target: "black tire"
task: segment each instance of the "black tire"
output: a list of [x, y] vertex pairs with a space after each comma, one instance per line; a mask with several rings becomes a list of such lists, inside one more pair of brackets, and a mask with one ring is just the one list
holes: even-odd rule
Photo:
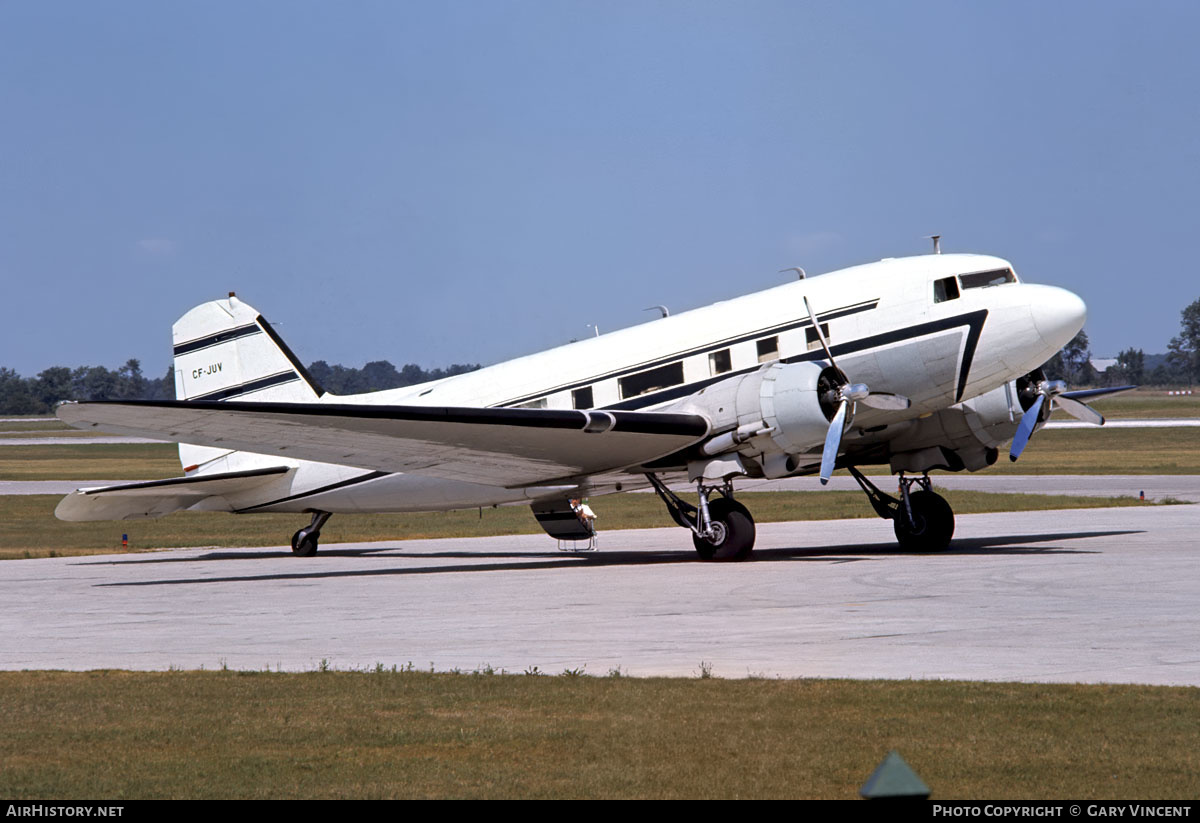
[[312, 557], [318, 552], [319, 532], [309, 532], [308, 529], [300, 529], [293, 535], [291, 543], [293, 553], [298, 556], [303, 557]]
[[702, 560], [737, 561], [748, 559], [751, 555], [756, 535], [754, 521], [748, 510], [738, 502], [729, 498], [721, 497], [709, 501], [709, 515], [714, 527], [718, 533], [716, 541], [705, 540], [693, 534], [694, 547]]
[[910, 524], [906, 519], [902, 504], [900, 515], [894, 522], [894, 530], [901, 549], [907, 552], [936, 552], [945, 550], [949, 545], [954, 532], [955, 523], [952, 509], [945, 499], [936, 493], [922, 490], [909, 495], [914, 522]]

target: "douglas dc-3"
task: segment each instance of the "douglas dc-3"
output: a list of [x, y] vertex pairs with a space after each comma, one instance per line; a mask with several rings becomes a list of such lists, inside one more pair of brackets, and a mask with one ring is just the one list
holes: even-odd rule
[[[595, 532], [582, 498], [648, 487], [658, 493], [675, 523], [689, 531], [701, 559], [748, 559], [755, 542], [754, 518], [732, 491], [735, 479], [816, 475], [824, 484], [839, 467], [853, 474], [879, 516], [892, 520], [901, 549], [932, 552], [949, 546], [955, 524], [951, 508], [930, 486], [930, 470], [977, 471], [993, 464], [1009, 439], [1013, 461], [1055, 407], [1097, 425], [1104, 419], [1079, 399], [1096, 392], [1066, 392], [1063, 382], [1047, 380], [1039, 368], [1082, 328], [1087, 310], [1080, 297], [1060, 288], [1022, 283], [1007, 260], [982, 255], [932, 254], [861, 265], [784, 285], [437, 381], [367, 394], [335, 396], [321, 389], [263, 316], [233, 295], [189, 310], [173, 327], [176, 401], [65, 403], [56, 414], [76, 428], [178, 441], [184, 477], [75, 491], [57, 506], [57, 517], [73, 521], [158, 517], [175, 511], [304, 512], [313, 518], [291, 538], [295, 554], [314, 555], [321, 529], [332, 513], [447, 510], [524, 503], [549, 535], [564, 540], [588, 540]], [[858, 468], [881, 463], [899, 475], [898, 499], [881, 492]], [[695, 505], [671, 491], [687, 480], [699, 495]]]

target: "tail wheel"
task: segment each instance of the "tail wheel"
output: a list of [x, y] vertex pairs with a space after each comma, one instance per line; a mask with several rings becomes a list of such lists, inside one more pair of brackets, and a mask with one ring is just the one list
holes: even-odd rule
[[295, 555], [303, 557], [310, 557], [316, 555], [318, 548], [319, 532], [314, 532], [305, 528], [297, 531], [293, 536], [291, 542], [292, 551]]
[[954, 518], [952, 509], [945, 499], [934, 492], [922, 490], [912, 493], [909, 498], [913, 521], [909, 522], [902, 505], [899, 517], [894, 520], [894, 530], [902, 550], [912, 552], [935, 552], [944, 550], [948, 547], [954, 532]]
[[714, 537], [710, 540], [693, 535], [694, 546], [701, 559], [707, 560], [730, 561], [744, 560], [750, 557], [755, 539], [755, 525], [750, 512], [738, 502], [728, 497], [718, 497], [708, 502], [709, 516], [714, 532]]

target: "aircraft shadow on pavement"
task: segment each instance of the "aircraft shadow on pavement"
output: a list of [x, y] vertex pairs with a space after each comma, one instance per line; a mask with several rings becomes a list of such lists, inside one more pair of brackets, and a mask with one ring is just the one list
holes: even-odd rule
[[[323, 549], [318, 557], [351, 557], [368, 555], [416, 562], [461, 559], [471, 563], [406, 566], [383, 568], [323, 570], [298, 568], [294, 571], [209, 577], [98, 583], [98, 587], [114, 587], [307, 579], [400, 576], [472, 572], [519, 571], [590, 568], [613, 566], [701, 564], [693, 550], [655, 551], [602, 551], [583, 553], [545, 552], [429, 552], [406, 554], [397, 548]], [[946, 551], [915, 556], [1100, 554], [1097, 550], [1035, 544], [1143, 533], [1139, 530], [1087, 531], [957, 539]], [[794, 548], [765, 548], [754, 551], [754, 562], [805, 561], [826, 562], [844, 562], [900, 555], [894, 543], [886, 543]], [[158, 557], [85, 563], [80, 565], [130, 565], [278, 559], [288, 555], [285, 551], [230, 551], [214, 552], [196, 557]], [[313, 560], [295, 558], [298, 566]], [[717, 568], [725, 564], [704, 563]]]

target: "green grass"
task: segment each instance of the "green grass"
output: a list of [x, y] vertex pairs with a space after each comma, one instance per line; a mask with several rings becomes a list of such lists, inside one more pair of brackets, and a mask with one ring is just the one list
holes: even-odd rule
[[58, 420], [48, 419], [40, 419], [36, 417], [20, 420], [10, 417], [0, 422], [0, 433], [54, 432], [75, 431], [70, 427]]
[[[120, 552], [122, 534], [128, 534], [132, 550], [196, 546], [245, 547], [285, 545], [295, 530], [309, 522], [308, 514], [261, 514], [181, 513], [154, 520], [71, 523], [59, 521], [52, 515], [59, 496], [32, 495], [28, 496], [0, 496], [0, 559], [64, 556]], [[352, 542], [543, 533], [526, 506], [508, 506], [447, 512], [400, 514], [363, 514], [334, 516], [322, 530], [322, 543]], [[876, 516], [861, 492], [750, 492], [741, 497], [760, 523]], [[1109, 498], [1008, 494], [940, 490], [958, 513], [1155, 505], [1129, 497]], [[591, 500], [601, 530], [674, 527], [656, 494], [615, 494]], [[680, 546], [687, 545], [686, 534], [680, 531]]]
[[1012, 464], [1008, 458], [1007, 449], [1003, 449], [996, 464], [983, 471], [990, 473], [1019, 475], [1038, 474], [1100, 474], [1200, 474], [1200, 428], [1144, 428], [1140, 429], [1088, 428], [1078, 429], [1043, 430], [1035, 433], [1018, 462]]
[[1200, 417], [1200, 393], [1188, 396], [1167, 395], [1165, 391], [1136, 390], [1088, 402], [1108, 418], [1193, 418]]
[[460, 675], [409, 672], [284, 674], [217, 672], [124, 673], [0, 672], [0, 797], [33, 798], [596, 798], [852, 798], [888, 750], [897, 749], [939, 798], [1194, 798], [1200, 791], [1200, 753], [1194, 733], [1200, 720], [1200, 690], [1192, 688], [901, 681], [658, 679]]
[[173, 444], [53, 444], [55, 445], [0, 446], [0, 480], [144, 480], [174, 477], [182, 474], [177, 445]]

